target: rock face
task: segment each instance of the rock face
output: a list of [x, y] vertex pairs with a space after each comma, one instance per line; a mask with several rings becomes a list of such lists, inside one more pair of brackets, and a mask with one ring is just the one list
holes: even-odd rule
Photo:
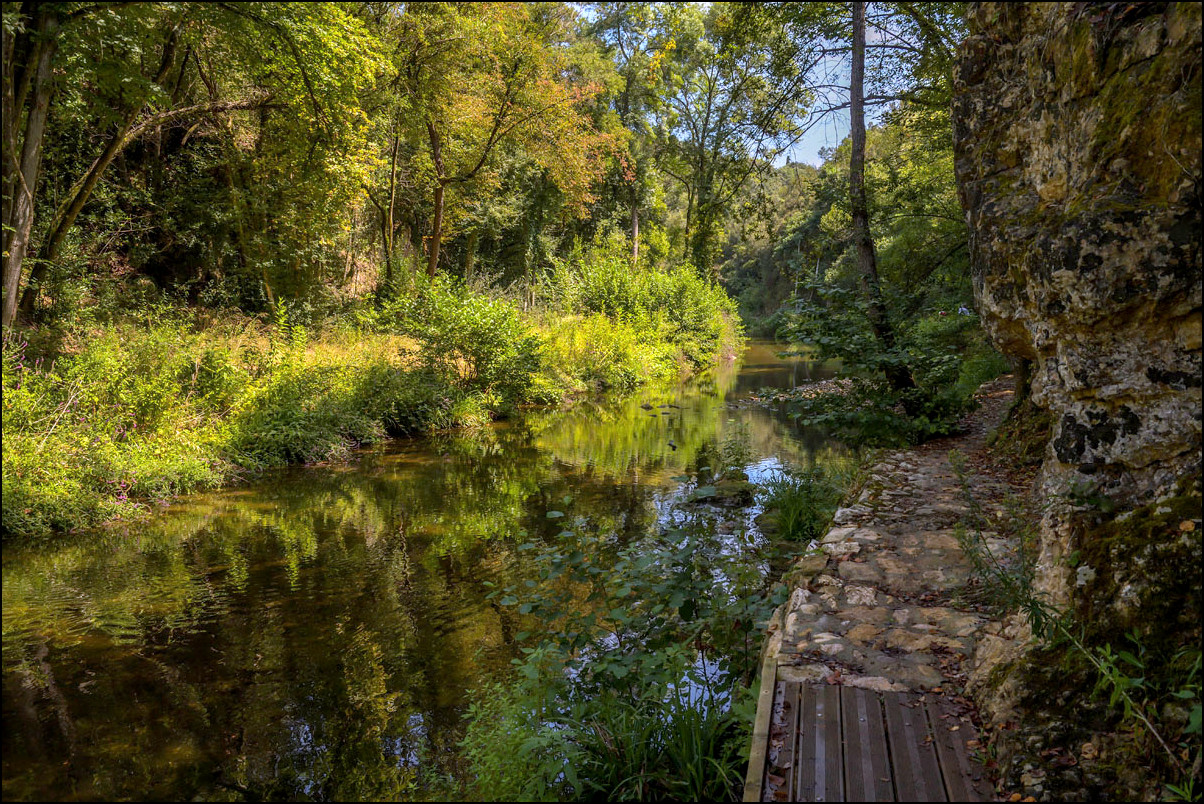
[[981, 3], [973, 6], [955, 77], [954, 122], [957, 178], [970, 227], [975, 289], [983, 324], [1001, 351], [1032, 362], [1032, 400], [1052, 414], [1053, 426], [1040, 481], [1045, 501], [1037, 584], [1058, 603], [1071, 603], [1101, 637], [1150, 626], [1152, 618], [1171, 616], [1156, 625], [1181, 634], [1199, 629], [1201, 389], [1201, 5], [1193, 3]]

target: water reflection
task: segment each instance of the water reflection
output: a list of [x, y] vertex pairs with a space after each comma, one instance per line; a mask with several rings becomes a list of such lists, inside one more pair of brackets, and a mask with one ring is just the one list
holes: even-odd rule
[[[699, 382], [563, 411], [537, 411], [489, 430], [386, 445], [354, 464], [277, 472], [245, 488], [187, 498], [147, 522], [65, 537], [47, 546], [5, 547], [3, 561], [3, 794], [6, 799], [243, 798], [385, 799], [420, 795], [419, 780], [457, 772], [456, 743], [461, 739], [464, 692], [503, 670], [514, 656], [518, 614], [485, 598], [484, 581], [522, 582], [525, 568], [517, 544], [533, 538], [551, 539], [563, 528], [555, 510], [629, 544], [674, 517], [682, 485], [672, 478], [695, 471], [737, 427], [748, 434], [753, 479], [783, 465], [825, 461], [836, 448], [819, 433], [801, 431], [779, 416], [731, 404], [752, 390], [823, 376], [813, 363], [779, 360], [769, 345], [753, 344], [742, 367], [724, 366]], [[748, 546], [721, 522], [712, 549], [738, 551]]]

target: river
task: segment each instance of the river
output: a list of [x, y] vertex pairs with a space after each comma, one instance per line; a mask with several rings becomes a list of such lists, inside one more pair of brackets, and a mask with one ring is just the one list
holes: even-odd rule
[[[265, 474], [242, 486], [182, 498], [143, 521], [3, 548], [3, 797], [7, 800], [181, 799], [236, 800], [253, 794], [294, 799], [320, 797], [334, 775], [358, 773], [357, 749], [432, 777], [456, 775], [467, 691], [503, 674], [517, 653], [518, 614], [488, 598], [486, 582], [517, 582], [525, 576], [520, 542], [553, 538], [562, 518], [585, 520], [628, 545], [677, 517], [691, 481], [728, 444], [754, 483], [780, 469], [842, 459], [839, 445], [747, 400], [760, 387], [783, 387], [832, 376], [824, 366], [798, 358], [779, 358], [772, 343], [750, 342], [741, 359], [684, 384], [552, 411], [529, 411], [487, 429], [377, 445], [345, 464], [299, 467]], [[756, 509], [713, 511], [715, 538], [734, 561], [759, 562], [771, 573], [752, 527]]]

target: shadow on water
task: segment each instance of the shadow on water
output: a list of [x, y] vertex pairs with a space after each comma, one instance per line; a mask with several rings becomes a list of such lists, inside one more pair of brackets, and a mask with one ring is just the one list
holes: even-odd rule
[[[272, 473], [245, 487], [185, 498], [146, 521], [67, 536], [43, 546], [5, 546], [3, 558], [3, 794], [5, 799], [82, 799], [403, 798], [418, 795], [418, 776], [455, 774], [466, 691], [502, 673], [515, 656], [519, 614], [486, 598], [485, 580], [501, 584], [525, 580], [520, 541], [553, 538], [561, 525], [548, 512], [587, 518], [592, 527], [630, 544], [678, 516], [682, 475], [692, 473], [733, 431], [747, 434], [747, 470], [754, 481], [781, 468], [839, 459], [842, 450], [818, 432], [801, 430], [785, 418], [739, 402], [752, 391], [831, 376], [814, 362], [778, 358], [773, 344], [751, 343], [740, 366], [721, 366], [699, 381], [619, 399], [584, 403], [566, 411], [536, 411], [486, 430], [383, 445], [348, 465], [300, 468]], [[716, 548], [742, 554], [749, 542], [717, 536]], [[744, 534], [754, 509], [728, 528]]]

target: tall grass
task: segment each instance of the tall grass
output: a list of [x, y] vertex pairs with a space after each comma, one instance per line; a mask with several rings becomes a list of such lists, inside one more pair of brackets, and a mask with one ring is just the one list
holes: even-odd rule
[[3, 345], [3, 534], [28, 534], [94, 525], [107, 519], [135, 515], [157, 500], [221, 484], [248, 471], [291, 463], [331, 460], [381, 438], [484, 423], [521, 403], [553, 403], [596, 389], [630, 390], [645, 383], [669, 379], [710, 362], [738, 337], [733, 306], [720, 290], [682, 272], [633, 275], [603, 247], [587, 253], [576, 266], [561, 265], [539, 308], [523, 310], [516, 302], [445, 277], [413, 279], [409, 288], [388, 292], [333, 321], [317, 318], [302, 304], [279, 304], [269, 324], [238, 313], [155, 305], [122, 314], [76, 316], [58, 329], [9, 333]]
[[810, 541], [822, 537], [848, 483], [847, 477], [843, 481], [818, 468], [792, 472], [779, 472], [763, 483], [765, 509], [776, 513], [779, 539], [805, 544]]

